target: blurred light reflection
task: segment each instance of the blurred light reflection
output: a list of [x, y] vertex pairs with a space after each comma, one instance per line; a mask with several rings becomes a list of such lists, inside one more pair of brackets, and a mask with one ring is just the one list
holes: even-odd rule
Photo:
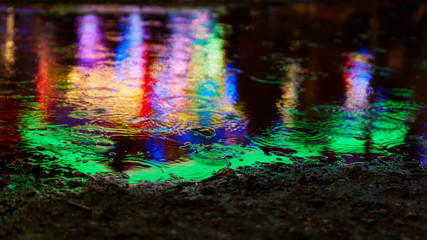
[[[411, 88], [390, 72], [390, 82], [384, 87], [381, 81], [374, 82], [374, 60], [370, 53], [364, 50], [344, 54], [343, 75], [336, 74], [337, 53], [354, 39], [354, 34], [339, 33], [357, 9], [339, 15], [333, 10], [300, 4], [293, 7], [268, 7], [270, 15], [254, 9], [242, 16], [227, 16], [224, 23], [219, 22], [217, 8], [154, 8], [103, 6], [77, 7], [81, 12], [61, 18], [24, 12], [1, 15], [0, 84], [0, 141], [2, 154], [14, 149], [23, 149], [56, 157], [60, 166], [69, 166], [83, 172], [92, 173], [99, 171], [127, 171], [133, 181], [145, 179], [162, 180], [174, 174], [187, 178], [204, 178], [231, 162], [232, 166], [249, 165], [257, 161], [291, 161], [289, 154], [277, 152], [267, 156], [258, 146], [278, 146], [298, 150], [292, 157], [354, 155], [357, 162], [372, 153], [385, 155], [398, 148], [404, 149], [410, 130], [409, 121], [417, 121], [413, 115], [419, 108], [408, 95], [390, 96], [389, 92], [381, 93], [381, 87], [389, 91], [391, 87]], [[268, 56], [293, 56], [278, 62], [272, 70], [284, 75], [283, 81], [267, 90], [277, 91], [280, 95], [246, 90], [258, 85], [244, 82], [253, 67], [257, 68], [258, 61]], [[378, 53], [395, 56], [382, 63], [380, 58], [375, 63], [397, 68], [424, 60], [415, 55], [415, 60], [408, 60], [413, 54], [403, 40], [398, 47], [384, 45], [384, 49], [373, 47]], [[264, 130], [249, 132], [246, 128], [246, 116], [255, 122], [270, 121]], [[307, 33], [301, 21], [306, 16], [333, 24], [311, 24], [316, 34]], [[297, 14], [288, 16], [298, 24], [291, 26], [275, 23], [293, 8]], [[270, 103], [276, 104], [278, 111], [267, 111], [271, 116], [266, 117], [264, 106], [271, 107]], [[206, 136], [194, 129], [214, 130], [216, 135]], [[59, 27], [69, 26], [70, 18], [76, 20], [76, 29]], [[327, 41], [324, 35], [338, 32], [333, 41]], [[340, 84], [331, 88], [335, 80], [343, 81], [344, 95]], [[274, 27], [274, 33], [266, 31], [264, 23]], [[423, 76], [421, 68], [409, 74]], [[234, 69], [233, 62], [242, 63], [239, 70]], [[378, 16], [378, 27], [382, 26], [384, 19]], [[316, 97], [308, 96], [307, 85]], [[425, 147], [419, 153], [425, 158]], [[302, 66], [310, 65], [310, 73]], [[229, 45], [224, 38], [230, 34]], [[317, 64], [331, 60], [331, 64]], [[360, 25], [366, 24], [363, 16]], [[283, 36], [282, 31], [291, 31]], [[371, 90], [371, 85], [380, 87]], [[267, 97], [267, 102], [258, 100]], [[309, 64], [314, 58], [316, 64]], [[261, 66], [260, 71], [268, 70]]]
[[237, 113], [234, 105], [238, 96], [235, 88], [236, 83], [231, 72], [227, 72], [227, 68], [225, 64], [225, 55], [223, 47], [224, 41], [221, 34], [221, 26], [216, 23], [212, 17], [212, 13], [207, 10], [203, 10], [182, 14], [178, 13], [169, 15], [169, 25], [171, 28], [171, 34], [168, 40], [170, 45], [164, 55], [168, 56], [163, 63], [166, 67], [158, 76], [157, 84], [154, 89], [155, 94], [159, 97], [161, 110], [169, 113], [165, 118], [172, 117], [173, 118], [177, 116], [184, 121], [183, 126], [188, 122], [192, 126], [207, 126], [215, 124], [220, 120], [213, 116], [214, 112], [223, 113]]
[[[145, 49], [142, 44], [144, 35], [143, 34], [143, 28], [141, 16], [138, 14], [131, 14], [128, 18], [127, 24], [127, 29], [124, 30], [122, 41], [119, 44], [116, 51], [115, 64], [117, 67], [117, 81], [138, 80], [142, 78], [144, 64], [143, 60], [143, 56]], [[132, 84], [127, 86], [131, 88], [140, 87]]]
[[344, 53], [345, 63], [342, 76], [345, 84], [344, 105], [344, 112], [335, 118], [331, 117], [331, 122], [333, 126], [330, 133], [332, 137], [328, 149], [333, 152], [340, 153], [369, 154], [371, 150], [371, 134], [369, 117], [365, 116], [369, 107], [369, 87], [372, 76], [374, 70], [370, 62], [374, 58], [364, 48], [357, 52]]
[[[57, 76], [53, 74], [55, 67], [57, 68], [57, 60], [55, 56], [54, 50], [55, 46], [54, 32], [55, 32], [54, 26], [50, 24], [46, 24], [44, 28], [37, 28], [35, 33], [36, 37], [35, 47], [38, 57], [37, 75], [34, 80], [36, 84], [36, 86], [38, 97], [38, 103], [37, 105], [41, 113], [45, 117], [45, 121], [48, 116], [53, 116], [52, 108], [52, 104], [54, 104], [54, 98], [58, 97], [59, 93], [57, 89]], [[38, 24], [42, 24], [40, 19], [36, 19]]]
[[[133, 116], [137, 116], [139, 112], [139, 105], [138, 100], [142, 94], [140, 86], [142, 71], [142, 65], [141, 51], [143, 51], [142, 45], [141, 26], [137, 16], [131, 15], [129, 24], [131, 24], [127, 32], [127, 36], [123, 38], [118, 49], [116, 60], [114, 66], [107, 56], [111, 55], [105, 43], [105, 36], [101, 28], [102, 18], [92, 15], [87, 15], [79, 18], [78, 32], [79, 40], [78, 45], [79, 49], [79, 53], [77, 57], [77, 66], [73, 67], [69, 75], [69, 80], [74, 88], [66, 92], [66, 96], [69, 101], [78, 106], [76, 110], [90, 120], [105, 124], [106, 127], [113, 127], [122, 124], [124, 120]], [[137, 48], [131, 51], [133, 47]]]
[[362, 111], [367, 109], [369, 105], [368, 99], [370, 92], [370, 82], [374, 70], [372, 65], [369, 61], [373, 60], [373, 56], [365, 51], [355, 53], [347, 53], [343, 55], [347, 58], [346, 59], [343, 76], [345, 82], [346, 90], [344, 107], [349, 111]]
[[78, 46], [78, 53], [77, 57], [78, 61], [78, 65], [82, 66], [83, 65], [91, 66], [103, 60], [106, 60], [107, 54], [107, 50], [104, 41], [104, 37], [101, 24], [103, 20], [98, 16], [91, 14], [80, 16], [77, 20], [78, 24], [78, 29], [77, 29], [79, 41]]
[[290, 128], [295, 127], [294, 118], [295, 117], [293, 112], [296, 111], [299, 104], [299, 96], [301, 89], [301, 85], [304, 79], [302, 75], [306, 71], [301, 65], [301, 63], [296, 60], [291, 60], [286, 66], [285, 64], [283, 71], [286, 71], [285, 80], [281, 85], [282, 91], [283, 91], [282, 98], [277, 105], [282, 116], [282, 120], [286, 127]]
[[15, 73], [16, 50], [15, 41], [15, 19], [14, 14], [7, 14], [6, 18], [6, 22], [5, 24], [6, 28], [4, 40], [4, 44], [2, 47], [3, 49], [2, 60], [4, 68], [2, 71], [4, 71], [6, 77], [10, 77], [14, 75]]

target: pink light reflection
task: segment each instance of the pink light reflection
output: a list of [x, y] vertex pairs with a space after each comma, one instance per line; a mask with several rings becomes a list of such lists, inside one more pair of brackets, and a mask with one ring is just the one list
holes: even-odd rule
[[78, 45], [79, 49], [77, 59], [78, 57], [78, 65], [87, 65], [92, 66], [101, 60], [105, 60], [106, 59], [104, 39], [105, 38], [103, 33], [101, 30], [101, 20], [98, 16], [91, 14], [85, 15], [78, 18], [78, 32], [79, 40]]

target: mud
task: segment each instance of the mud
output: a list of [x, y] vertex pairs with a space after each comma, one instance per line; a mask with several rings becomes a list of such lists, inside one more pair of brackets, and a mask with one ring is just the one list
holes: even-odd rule
[[161, 183], [145, 182], [130, 185], [114, 174], [101, 174], [94, 177], [81, 174], [79, 178], [70, 179], [60, 178], [38, 179], [27, 177], [11, 179], [2, 191], [0, 203], [1, 224], [0, 235], [2, 239], [224, 239], [427, 239], [427, 179], [426, 168], [408, 157], [391, 156], [368, 163], [345, 164], [340, 162], [333, 163], [311, 162], [288, 164], [263, 164], [235, 169], [224, 169], [206, 180], [194, 182], [166, 181]]

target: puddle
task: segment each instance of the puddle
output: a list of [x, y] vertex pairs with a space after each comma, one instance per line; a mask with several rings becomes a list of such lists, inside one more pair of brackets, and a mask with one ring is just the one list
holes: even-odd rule
[[344, 9], [322, 5], [310, 5], [310, 12], [303, 3], [268, 5], [194, 8], [189, 7], [85, 6], [52, 6], [48, 8], [18, 8], [0, 7], [0, 136], [0, 155], [5, 159], [12, 159], [16, 151], [42, 155], [30, 163], [52, 170], [63, 168], [90, 174], [98, 172], [120, 172], [130, 182], [145, 180], [161, 181], [169, 178], [201, 180], [222, 168], [244, 166], [262, 162], [288, 162], [324, 158], [331, 162], [344, 160], [348, 162], [367, 161], [392, 154], [408, 155], [427, 164], [426, 136], [427, 22], [415, 8], [408, 12], [398, 9], [387, 11], [348, 7]]

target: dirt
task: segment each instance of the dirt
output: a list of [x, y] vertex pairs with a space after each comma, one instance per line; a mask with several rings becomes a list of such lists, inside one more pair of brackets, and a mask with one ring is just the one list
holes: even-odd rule
[[[79, 178], [70, 179], [54, 178], [38, 180], [31, 177], [10, 180], [0, 196], [0, 212], [1, 216], [0, 239], [231, 239], [427, 239], [427, 170], [418, 162], [407, 157], [390, 156], [368, 163], [345, 164], [341, 162], [325, 163], [321, 161], [292, 164], [263, 164], [235, 169], [224, 169], [206, 180], [194, 182], [168, 181], [159, 183], [147, 182], [129, 184], [113, 174], [102, 174], [93, 177], [81, 174]], [[21, 180], [21, 184], [11, 184]]]

